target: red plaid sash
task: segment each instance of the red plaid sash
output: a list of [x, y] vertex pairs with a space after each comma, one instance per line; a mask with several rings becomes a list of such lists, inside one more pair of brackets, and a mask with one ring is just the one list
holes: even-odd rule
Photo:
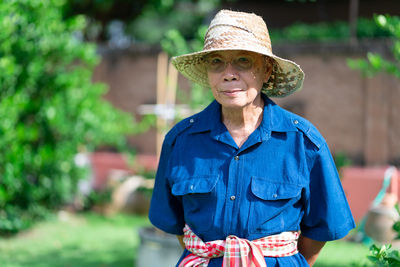
[[187, 249], [192, 253], [183, 259], [178, 267], [207, 267], [211, 258], [224, 257], [222, 267], [266, 267], [266, 265], [264, 257], [279, 257], [290, 256], [298, 253], [297, 248], [297, 241], [299, 236], [299, 232], [283, 232], [279, 234], [265, 237], [256, 240], [250, 241], [246, 239], [239, 238], [233, 235], [228, 236], [225, 240], [216, 240], [208, 242], [204, 242], [195, 234], [191, 230], [188, 225], [185, 225], [184, 232], [184, 236], [183, 240]]

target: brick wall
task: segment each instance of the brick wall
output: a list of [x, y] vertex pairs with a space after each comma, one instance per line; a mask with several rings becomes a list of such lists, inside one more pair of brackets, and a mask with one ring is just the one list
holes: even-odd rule
[[[400, 159], [400, 86], [399, 81], [392, 77], [384, 74], [371, 78], [362, 77], [358, 71], [350, 70], [346, 62], [347, 58], [363, 57], [367, 51], [375, 51], [388, 55], [390, 50], [390, 43], [386, 41], [362, 41], [356, 47], [345, 43], [339, 44], [286, 44], [273, 47], [275, 54], [291, 59], [300, 64], [306, 75], [303, 90], [283, 99], [274, 99], [278, 104], [309, 119], [320, 131], [327, 141], [333, 153], [340, 152], [345, 152], [356, 164], [379, 165], [390, 163], [399, 165]], [[100, 51], [103, 57], [102, 61], [95, 71], [94, 80], [108, 83], [110, 88], [106, 98], [117, 107], [132, 113], [138, 120], [137, 107], [141, 104], [148, 104], [155, 103], [156, 97], [156, 67], [157, 49], [133, 47], [129, 49], [117, 51], [104, 49]], [[139, 153], [154, 154], [156, 150], [155, 143], [155, 133], [153, 129], [148, 133], [130, 137], [129, 142]], [[180, 77], [179, 82], [182, 88], [187, 88], [188, 82]]]

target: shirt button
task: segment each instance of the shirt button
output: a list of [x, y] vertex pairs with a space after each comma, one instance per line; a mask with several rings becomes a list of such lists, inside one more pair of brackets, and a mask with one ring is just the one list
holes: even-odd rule
[[192, 123], [194, 122], [194, 119], [190, 119], [189, 122]]
[[231, 196], [230, 198], [232, 201], [236, 199], [236, 197], [235, 196]]
[[299, 122], [298, 120], [294, 120], [293, 123], [297, 125]]
[[234, 158], [236, 161], [239, 160], [239, 156], [235, 156]]
[[190, 185], [190, 190], [193, 190], [194, 189], [194, 185]]
[[272, 198], [277, 198], [278, 195], [276, 194], [271, 195], [274, 197]]

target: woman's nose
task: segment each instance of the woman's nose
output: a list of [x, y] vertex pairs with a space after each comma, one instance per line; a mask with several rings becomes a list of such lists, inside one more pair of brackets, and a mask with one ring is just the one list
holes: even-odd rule
[[223, 76], [225, 81], [238, 80], [239, 76], [238, 75], [238, 71], [232, 66], [231, 62], [227, 62], [226, 64], [227, 64], [223, 74], [225, 76]]

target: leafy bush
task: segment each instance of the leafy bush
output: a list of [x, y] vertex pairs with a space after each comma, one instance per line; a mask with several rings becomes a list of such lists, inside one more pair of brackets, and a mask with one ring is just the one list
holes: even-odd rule
[[345, 39], [349, 38], [349, 29], [347, 23], [343, 22], [336, 22], [332, 23], [318, 23], [312, 24], [300, 23], [296, 23], [282, 29], [271, 29], [270, 35], [272, 42], [295, 41], [327, 41]]
[[378, 246], [374, 244], [370, 247], [370, 255], [368, 257], [369, 260], [374, 263], [375, 266], [380, 266], [384, 267], [389, 266], [400, 266], [400, 255], [398, 250], [393, 250], [391, 245], [386, 245]]
[[[291, 42], [304, 41], [318, 41], [325, 42], [337, 40], [347, 40], [350, 36], [350, 31], [348, 22], [342, 21], [338, 21], [334, 22], [323, 22], [311, 24], [303, 23], [296, 23], [281, 29], [270, 29], [270, 36], [273, 43], [278, 42], [293, 41]], [[361, 39], [364, 38], [378, 38], [387, 37], [391, 35], [387, 29], [378, 26], [373, 19], [359, 18], [357, 22], [357, 37]]]
[[76, 190], [78, 180], [84, 176], [84, 170], [74, 163], [74, 157], [79, 152], [91, 151], [100, 145], [106, 144], [121, 148], [125, 147], [124, 134], [133, 132], [133, 122], [130, 116], [114, 108], [101, 98], [107, 89], [104, 85], [92, 83], [91, 78], [94, 66], [99, 62], [94, 45], [84, 43], [78, 39], [80, 31], [85, 25], [85, 19], [80, 16], [63, 21], [62, 16], [63, 2], [58, 0], [0, 0], [0, 118], [0, 202], [0, 233], [16, 232], [30, 225], [30, 221], [42, 216], [45, 210], [56, 208], [72, 199]]
[[343, 152], [342, 151], [335, 153], [333, 156], [336, 167], [339, 173], [340, 175], [341, 173], [341, 169], [344, 167], [353, 165], [352, 164], [352, 162], [350, 158]]
[[128, 33], [134, 41], [156, 44], [162, 39], [165, 32], [170, 29], [177, 28], [187, 37], [192, 36], [195, 29], [200, 25], [207, 14], [221, 2], [221, 0], [119, 0], [67, 0], [64, 10], [65, 18], [79, 14], [83, 14], [89, 17], [89, 23], [84, 31], [85, 38], [102, 42], [112, 40], [112, 25], [116, 22], [120, 23], [123, 34]]
[[83, 200], [82, 206], [82, 210], [85, 211], [94, 210], [92, 209], [96, 206], [106, 205], [111, 203], [112, 199], [112, 189], [110, 188], [106, 188], [106, 189], [99, 191], [94, 190], [89, 193]]
[[400, 79], [400, 17], [394, 16], [382, 15], [378, 15], [374, 17], [374, 18], [377, 25], [381, 28], [389, 32], [394, 39], [394, 42], [392, 50], [393, 58], [392, 60], [385, 59], [379, 54], [371, 52], [367, 53], [367, 59], [358, 59], [354, 60], [350, 59], [348, 61], [348, 65], [353, 69], [357, 69], [361, 71], [365, 76], [370, 77], [375, 75], [380, 72], [386, 72]]
[[126, 22], [133, 20], [142, 13], [144, 7], [149, 4], [148, 0], [88, 0], [83, 1], [81, 0], [66, 0], [66, 4], [64, 6], [64, 17], [67, 18], [78, 15], [84, 15], [89, 18], [87, 25], [83, 31], [85, 38], [89, 40], [95, 40], [98, 42], [102, 42], [110, 39], [109, 27], [115, 20]]
[[213, 11], [216, 7], [220, 5], [221, 0], [150, 0], [143, 10], [142, 14], [130, 22], [127, 28], [127, 32], [137, 41], [154, 44], [158, 44], [163, 38], [165, 32], [174, 29], [178, 30], [186, 39], [190, 39], [194, 38], [197, 28], [202, 24], [209, 13]]
[[145, 12], [134, 21], [133, 21], [128, 25], [127, 30], [130, 35], [134, 37], [136, 41], [143, 42], [151, 44], [158, 44], [163, 37], [164, 33], [170, 29], [177, 29], [186, 36], [191, 36], [195, 30], [197, 26], [201, 24], [204, 16], [200, 14], [194, 14], [188, 15], [187, 12], [183, 12], [178, 10], [174, 10], [168, 13], [164, 14], [160, 14], [159, 11], [154, 10], [150, 10]]
[[[399, 250], [393, 249], [391, 244], [381, 245], [382, 246], [374, 244], [370, 246], [370, 255], [366, 257], [372, 262], [373, 262], [375, 266], [380, 266], [384, 267], [389, 266], [400, 266], [400, 254]], [[397, 221], [393, 224], [392, 229], [397, 233], [397, 237], [394, 239], [399, 239], [400, 237], [400, 221]], [[395, 206], [397, 212], [400, 214], [399, 206], [397, 203]]]

